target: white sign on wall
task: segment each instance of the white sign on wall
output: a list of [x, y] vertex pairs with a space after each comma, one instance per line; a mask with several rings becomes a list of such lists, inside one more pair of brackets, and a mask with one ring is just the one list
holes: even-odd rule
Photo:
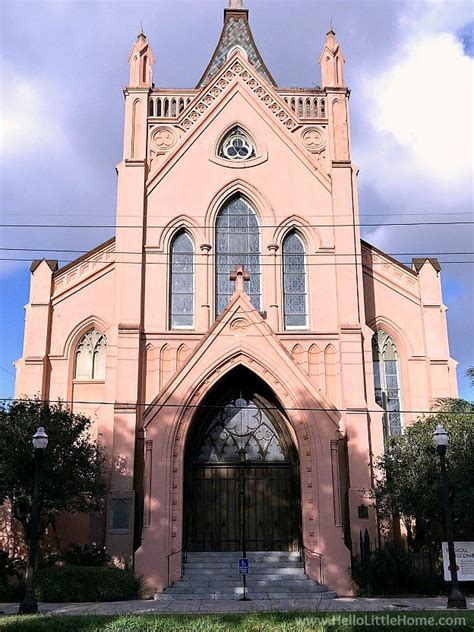
[[[454, 542], [455, 555], [457, 568], [458, 578], [459, 581], [474, 581], [474, 542]], [[449, 567], [449, 558], [447, 542], [443, 542], [442, 545], [444, 576], [445, 581], [450, 581], [451, 577]]]

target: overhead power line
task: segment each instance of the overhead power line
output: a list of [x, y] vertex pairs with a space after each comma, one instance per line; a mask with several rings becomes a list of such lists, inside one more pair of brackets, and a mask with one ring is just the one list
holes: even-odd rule
[[[169, 225], [144, 224], [142, 225], [126, 224], [122, 225], [116, 224], [46, 224], [27, 223], [17, 224], [10, 223], [8, 224], [0, 224], [1, 228], [33, 228], [88, 229], [103, 229], [107, 228], [111, 229], [115, 228], [124, 229], [162, 229], [169, 228]], [[378, 228], [388, 226], [392, 227], [411, 226], [435, 226], [458, 225], [473, 225], [474, 221], [462, 220], [452, 220], [443, 222], [443, 221], [432, 222], [426, 221], [413, 222], [357, 223], [354, 222], [342, 224], [335, 223], [325, 224], [305, 224], [301, 228], [340, 228], [371, 227]], [[280, 224], [278, 225], [271, 225], [259, 224], [257, 228], [286, 228]], [[213, 229], [217, 228], [215, 224], [196, 226], [194, 228]]]
[[[98, 400], [48, 400], [33, 398], [31, 400], [41, 403], [53, 404], [98, 405], [111, 405], [115, 406], [132, 405], [140, 408], [145, 407], [149, 407], [183, 409], [221, 409], [223, 405], [203, 404], [156, 404], [153, 402], [146, 403], [138, 402], [125, 402]], [[247, 406], [246, 409], [257, 409], [262, 408], [266, 410], [288, 411], [327, 412], [338, 412], [361, 413], [360, 409], [342, 408], [306, 407], [300, 407], [256, 406]], [[426, 410], [416, 409], [412, 410], [405, 409], [394, 411], [384, 411], [387, 412], [398, 412], [404, 414], [435, 414], [437, 410]], [[25, 398], [0, 398], [0, 401], [9, 402], [20, 402], [25, 401]], [[474, 413], [469, 411], [451, 412], [439, 411], [445, 414], [458, 414], [474, 415]], [[383, 409], [364, 409], [362, 413], [383, 413]]]

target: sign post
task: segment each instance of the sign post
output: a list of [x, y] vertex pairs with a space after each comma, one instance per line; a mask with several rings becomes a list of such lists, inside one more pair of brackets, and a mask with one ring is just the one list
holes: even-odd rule
[[247, 601], [251, 600], [247, 597], [246, 590], [246, 577], [248, 573], [249, 569], [249, 562], [247, 558], [239, 558], [239, 572], [242, 576], [243, 588], [243, 597], [240, 599], [243, 601]]

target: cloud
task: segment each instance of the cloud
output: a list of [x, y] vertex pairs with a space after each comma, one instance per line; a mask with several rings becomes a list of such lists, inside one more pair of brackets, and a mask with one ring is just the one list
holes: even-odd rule
[[[375, 78], [367, 79], [363, 85], [364, 92], [371, 104], [372, 122], [376, 131], [390, 135], [393, 141], [406, 151], [405, 159], [416, 165], [417, 170], [428, 171], [431, 176], [446, 182], [462, 179], [472, 170], [472, 61], [465, 53], [461, 42], [451, 33], [437, 33], [405, 42], [394, 64]], [[450, 89], [446, 88], [448, 77]]]
[[2, 97], [0, 126], [1, 136], [0, 153], [2, 157], [16, 155], [24, 153], [26, 149], [30, 152], [38, 149], [59, 152], [64, 146], [65, 131], [59, 121], [57, 102], [57, 96], [50, 82], [41, 81], [32, 79], [31, 73], [24, 74], [12, 65], [2, 61], [2, 84], [9, 87], [4, 92]]

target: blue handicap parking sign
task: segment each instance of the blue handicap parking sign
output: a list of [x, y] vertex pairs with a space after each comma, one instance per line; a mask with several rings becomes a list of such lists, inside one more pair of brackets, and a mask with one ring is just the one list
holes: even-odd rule
[[249, 563], [247, 558], [239, 558], [239, 573], [242, 574], [248, 574], [249, 568]]

